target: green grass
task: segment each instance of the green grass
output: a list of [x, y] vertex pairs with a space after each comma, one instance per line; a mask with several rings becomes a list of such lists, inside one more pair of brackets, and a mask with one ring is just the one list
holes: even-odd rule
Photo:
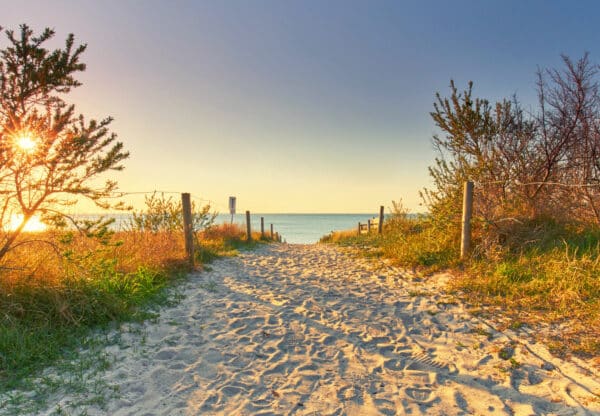
[[68, 278], [51, 286], [29, 284], [25, 281], [16, 283], [9, 292], [5, 289], [0, 294], [0, 303], [3, 314], [0, 320], [0, 390], [17, 387], [23, 379], [64, 356], [65, 351], [70, 351], [77, 347], [92, 328], [106, 327], [109, 323], [144, 319], [152, 316], [149, 307], [165, 304], [168, 300], [164, 289], [172, 278], [165, 272], [141, 268], [135, 273], [120, 273], [112, 270], [94, 278]]
[[502, 243], [491, 244], [489, 237], [479, 223], [475, 223], [473, 256], [465, 261], [459, 261], [459, 224], [439, 225], [429, 217], [410, 218], [405, 215], [399, 215], [386, 222], [383, 235], [373, 234], [357, 236], [355, 231], [334, 233], [323, 238], [323, 242], [358, 248], [367, 256], [379, 253], [396, 264], [423, 273], [431, 273], [443, 270], [453, 270], [455, 278], [450, 281], [450, 290], [468, 304], [476, 306], [482, 315], [486, 315], [486, 308], [500, 306], [503, 315], [510, 318], [515, 329], [527, 324], [531, 329], [541, 322], [564, 325], [566, 331], [562, 337], [549, 336], [543, 340], [562, 355], [575, 354], [585, 357], [600, 357], [600, 229], [591, 225], [561, 224], [551, 220], [540, 220], [522, 223], [514, 228]]
[[320, 242], [329, 243], [335, 243], [343, 246], [358, 247], [362, 249], [367, 257], [384, 257], [392, 260], [395, 264], [415, 268], [428, 272], [433, 272], [457, 265], [458, 250], [452, 242], [458, 236], [440, 232], [427, 217], [422, 216], [417, 218], [409, 218], [405, 217], [386, 222], [383, 234], [371, 233], [358, 236], [356, 231], [335, 232], [322, 238]]
[[[140, 321], [155, 317], [158, 306], [170, 304], [178, 299], [176, 292], [167, 290], [189, 271], [186, 264], [181, 233], [154, 233], [132, 231], [114, 235], [115, 243], [106, 245], [81, 237], [69, 241], [68, 258], [58, 257], [52, 253], [31, 272], [24, 272], [25, 267], [14, 268], [7, 271], [0, 270], [0, 392], [18, 388], [27, 388], [28, 383], [46, 367], [63, 361], [77, 352], [82, 345], [94, 331], [117, 326], [121, 323]], [[202, 267], [214, 259], [237, 254], [238, 250], [251, 249], [268, 242], [255, 237], [253, 241], [247, 242], [240, 227], [216, 226], [200, 235], [201, 244], [197, 251], [198, 264]], [[24, 246], [9, 259], [14, 265], [19, 260], [24, 267], [37, 263], [41, 248]], [[206, 290], [216, 290], [216, 285], [208, 284]], [[92, 368], [98, 363], [90, 361]]]

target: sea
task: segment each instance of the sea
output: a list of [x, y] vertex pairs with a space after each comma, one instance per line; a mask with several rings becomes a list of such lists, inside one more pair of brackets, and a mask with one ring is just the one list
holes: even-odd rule
[[[252, 230], [260, 230], [260, 218], [264, 217], [265, 231], [268, 233], [270, 229], [270, 224], [273, 224], [274, 231], [279, 233], [284, 241], [291, 244], [309, 244], [318, 242], [320, 238], [334, 231], [353, 229], [357, 228], [358, 222], [366, 223], [368, 219], [374, 218], [374, 214], [251, 214], [251, 224]], [[245, 226], [246, 223], [245, 214], [235, 214], [232, 222]], [[216, 221], [218, 223], [231, 222], [231, 215], [223, 214], [219, 214]]]
[[[271, 224], [273, 224], [274, 231], [279, 233], [284, 241], [291, 244], [310, 244], [318, 242], [320, 238], [334, 231], [356, 229], [358, 222], [366, 223], [368, 219], [376, 218], [374, 214], [283, 214], [251, 214], [251, 226], [253, 231], [260, 231], [260, 218], [264, 217], [265, 232], [269, 233]], [[130, 218], [128, 214], [110, 214], [105, 216], [115, 219], [112, 229], [126, 229]], [[215, 220], [216, 224], [232, 222], [232, 216], [228, 214], [219, 214]], [[233, 219], [234, 223], [246, 226], [245, 214], [234, 214]], [[76, 215], [76, 217], [94, 219], [99, 215]]]

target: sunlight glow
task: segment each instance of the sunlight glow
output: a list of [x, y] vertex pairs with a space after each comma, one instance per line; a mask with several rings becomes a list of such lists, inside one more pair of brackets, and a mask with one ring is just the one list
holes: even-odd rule
[[35, 149], [37, 142], [28, 135], [22, 135], [18, 137], [17, 138], [15, 142], [17, 147], [21, 150], [27, 153], [31, 152]]
[[[47, 226], [40, 220], [39, 216], [32, 216], [26, 224], [23, 230], [25, 232], [41, 232], [46, 230]], [[10, 222], [8, 225], [8, 231], [14, 231], [19, 227], [23, 221], [23, 215], [17, 214], [12, 214], [11, 217]]]

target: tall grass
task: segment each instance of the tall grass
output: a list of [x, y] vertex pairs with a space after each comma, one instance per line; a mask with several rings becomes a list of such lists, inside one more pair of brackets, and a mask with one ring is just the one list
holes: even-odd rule
[[198, 254], [200, 262], [207, 262], [219, 257], [235, 255], [239, 249], [244, 249], [253, 248], [260, 244], [265, 243], [273, 242], [268, 233], [262, 236], [260, 232], [252, 232], [250, 241], [248, 241], [246, 230], [241, 226], [237, 224], [226, 224], [214, 225], [209, 227], [200, 234], [200, 246]]
[[[395, 263], [425, 273], [448, 269], [454, 270], [455, 277], [450, 284], [452, 292], [485, 314], [490, 306], [499, 307], [514, 328], [526, 324], [535, 327], [544, 322], [552, 328], [544, 339], [555, 353], [562, 354], [574, 353], [583, 356], [600, 356], [600, 229], [578, 224], [560, 224], [550, 220], [539, 220], [515, 225], [503, 241], [486, 241], [486, 234], [479, 223], [473, 232], [475, 249], [472, 256], [464, 262], [459, 261], [459, 224], [436, 224], [431, 217], [424, 216], [413, 218], [399, 213], [386, 222], [383, 235], [371, 234], [358, 236], [356, 231], [337, 232], [325, 237], [322, 241], [358, 247], [366, 254], [386, 257]], [[560, 326], [560, 331], [551, 330]]]
[[382, 235], [374, 232], [358, 235], [356, 230], [338, 231], [322, 238], [320, 242], [331, 242], [346, 246], [358, 246], [371, 256], [380, 256], [391, 260], [395, 264], [413, 268], [419, 268], [431, 272], [456, 265], [458, 252], [452, 241], [456, 236], [451, 234], [440, 233], [428, 217], [424, 216], [412, 217], [405, 215], [397, 215], [385, 222]]
[[[548, 222], [542, 225], [538, 223], [528, 232], [521, 228], [517, 234], [528, 235], [528, 239], [519, 245], [514, 244], [491, 255], [476, 256], [465, 263], [465, 272], [453, 282], [453, 287], [471, 302], [481, 305], [497, 305], [502, 307], [515, 325], [528, 324], [533, 327], [542, 322], [562, 329], [552, 332], [546, 340], [556, 354], [574, 353], [584, 356], [600, 356], [600, 230], [589, 226], [563, 225]], [[533, 224], [525, 224], [522, 228], [529, 228]]]
[[163, 288], [184, 269], [181, 237], [146, 233], [116, 233], [109, 244], [82, 236], [68, 237], [68, 244], [61, 244], [66, 234], [49, 232], [35, 236], [40, 242], [17, 246], [4, 260], [0, 275], [0, 387], [12, 387], [28, 375], [60, 357], [66, 349], [75, 347], [90, 328], [102, 326], [114, 321], [141, 319], [147, 316], [147, 306], [167, 301]]
[[[137, 231], [119, 232], [101, 240], [60, 232], [49, 231], [35, 236], [37, 242], [21, 245], [12, 250], [0, 266], [0, 389], [18, 386], [26, 376], [34, 373], [76, 347], [90, 329], [102, 327], [114, 322], [138, 320], [151, 316], [153, 307], [169, 301], [165, 288], [188, 271], [182, 232], [153, 232]], [[237, 249], [258, 243], [246, 243], [245, 234], [239, 227], [225, 225], [211, 227], [200, 234], [197, 254], [200, 266], [217, 257], [235, 254]]]

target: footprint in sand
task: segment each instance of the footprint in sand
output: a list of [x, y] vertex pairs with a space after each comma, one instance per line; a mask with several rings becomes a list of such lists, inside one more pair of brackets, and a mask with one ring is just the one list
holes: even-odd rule
[[[394, 270], [388, 276], [338, 249], [325, 246], [296, 246], [274, 245], [216, 262], [212, 273], [191, 277], [186, 289], [187, 299], [177, 306], [165, 309], [158, 324], [149, 326], [144, 359], [137, 355], [136, 348], [119, 349], [121, 368], [114, 368], [107, 381], [121, 388], [122, 400], [109, 402], [107, 411], [91, 408], [89, 414], [127, 414], [280, 415], [314, 416], [425, 414], [518, 414], [582, 414], [577, 403], [585, 395], [557, 371], [544, 371], [532, 355], [519, 357], [521, 367], [506, 375], [507, 380], [490, 378], [497, 357], [482, 346], [475, 351], [465, 348], [458, 354], [449, 340], [470, 337], [474, 323], [455, 308], [435, 302], [443, 300], [426, 287], [426, 282], [403, 281], [402, 288], [388, 286], [386, 277], [402, 276]], [[210, 279], [219, 283], [218, 294], [197, 287]], [[578, 374], [577, 382], [584, 380], [596, 391], [600, 391], [598, 384]], [[600, 407], [593, 402], [586, 402], [592, 414]], [[160, 407], [158, 412], [148, 411], [155, 404]], [[72, 400], [61, 392], [60, 400]]]
[[405, 391], [406, 396], [422, 405], [430, 405], [434, 401], [435, 397], [431, 389], [423, 388], [406, 388]]

